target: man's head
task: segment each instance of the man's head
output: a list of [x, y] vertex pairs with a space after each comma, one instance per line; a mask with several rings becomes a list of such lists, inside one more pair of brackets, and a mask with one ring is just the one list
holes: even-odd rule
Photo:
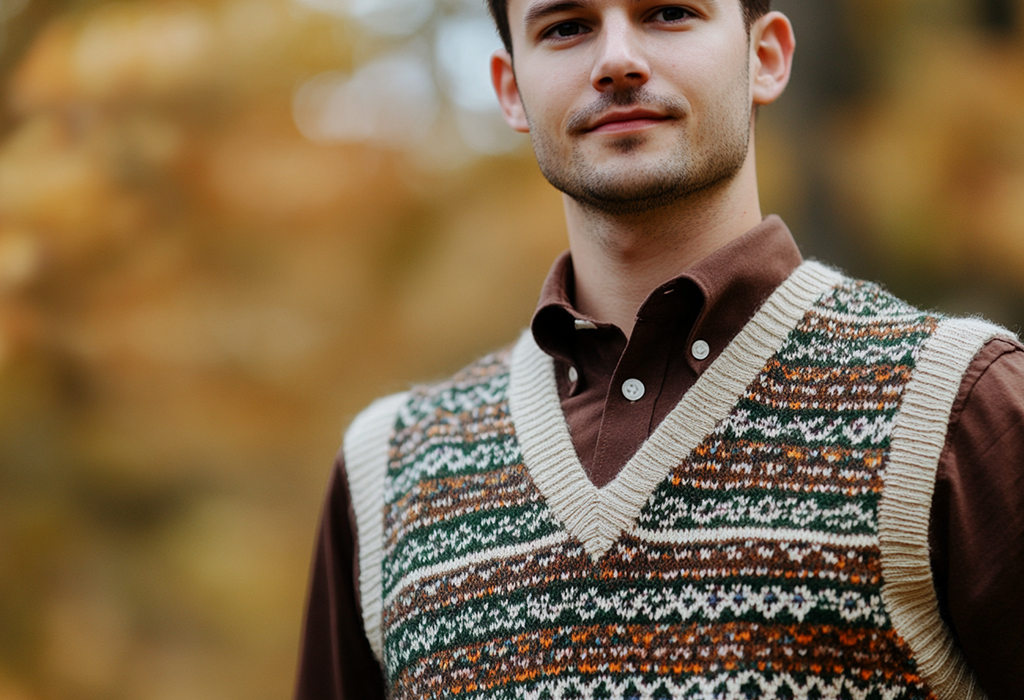
[[505, 0], [511, 40], [517, 53], [500, 50], [492, 57], [492, 78], [506, 120], [516, 130], [530, 134], [541, 170], [552, 184], [582, 206], [614, 214], [640, 214], [740, 184], [757, 194], [752, 152], [754, 107], [777, 99], [788, 80], [794, 43], [791, 24], [781, 13], [770, 12], [748, 21], [749, 4], [736, 0], [689, 0], [668, 6], [662, 0]]
[[[512, 54], [512, 43], [510, 26], [508, 14], [508, 0], [487, 0], [489, 10], [496, 25], [500, 37], [507, 51]], [[754, 21], [770, 11], [771, 0], [739, 0], [742, 6], [745, 23], [748, 31]]]

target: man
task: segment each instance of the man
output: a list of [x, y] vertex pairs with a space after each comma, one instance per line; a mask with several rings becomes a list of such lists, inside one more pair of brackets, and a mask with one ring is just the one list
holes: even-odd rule
[[490, 0], [506, 48], [491, 60], [494, 86], [509, 125], [530, 134], [542, 172], [564, 195], [571, 254], [556, 260], [529, 331], [510, 349], [481, 360], [447, 382], [378, 401], [357, 418], [347, 434], [325, 507], [314, 569], [297, 693], [298, 698], [886, 698], [1024, 698], [1024, 495], [1024, 347], [1003, 330], [978, 321], [950, 320], [917, 311], [877, 288], [802, 259], [782, 221], [761, 216], [754, 166], [754, 112], [779, 97], [789, 78], [795, 39], [789, 21], [762, 0], [692, 0], [673, 6], [650, 0]]

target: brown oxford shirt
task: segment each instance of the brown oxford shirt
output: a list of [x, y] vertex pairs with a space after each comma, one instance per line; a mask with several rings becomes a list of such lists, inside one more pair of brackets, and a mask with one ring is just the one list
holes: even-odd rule
[[[545, 282], [531, 328], [538, 345], [554, 358], [561, 403], [572, 439], [587, 474], [598, 488], [610, 481], [779, 284], [803, 261], [789, 231], [780, 219], [771, 215], [754, 229], [654, 291], [640, 308], [629, 340], [616, 326], [600, 323], [577, 312], [572, 305], [573, 271], [569, 254], [559, 257]], [[1024, 697], [1024, 345], [994, 339], [979, 352], [962, 381], [938, 469], [930, 532], [932, 569], [942, 611], [991, 700], [1014, 700]], [[377, 700], [385, 697], [381, 672], [364, 634], [359, 603], [357, 538], [342, 456], [338, 456], [327, 494], [313, 565], [296, 690], [296, 700]], [[621, 388], [628, 378], [641, 381], [646, 390], [641, 401], [628, 401]], [[699, 361], [692, 350], [699, 340], [710, 353]]]

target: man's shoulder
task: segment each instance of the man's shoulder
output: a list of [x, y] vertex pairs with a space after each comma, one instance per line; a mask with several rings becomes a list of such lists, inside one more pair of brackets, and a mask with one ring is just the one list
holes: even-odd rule
[[[835, 281], [831, 288], [822, 295], [815, 304], [815, 311], [840, 317], [848, 321], [869, 324], [874, 321], [884, 324], [902, 320], [913, 323], [915, 319], [924, 320], [936, 326], [943, 324], [965, 328], [986, 329], [991, 335], [985, 346], [991, 345], [993, 358], [1003, 354], [1020, 353], [1024, 348], [1016, 333], [978, 315], [955, 315], [908, 301], [893, 292], [882, 282], [852, 276], [839, 269], [819, 263], [815, 264], [833, 273]], [[1021, 358], [1015, 357], [1010, 361], [1019, 362]]]
[[841, 270], [820, 264], [817, 264], [835, 275], [833, 285], [816, 301], [815, 310], [856, 322], [884, 321], [896, 319], [910, 320], [925, 317], [943, 318], [941, 313], [921, 308], [905, 300], [891, 291], [881, 282], [851, 276]]
[[974, 357], [962, 380], [961, 388], [954, 409], [954, 415], [958, 415], [965, 405], [970, 403], [972, 411], [983, 407], [986, 413], [1004, 413], [1012, 408], [1024, 416], [1024, 402], [1018, 398], [1024, 385], [1024, 344], [1017, 337], [999, 336], [988, 341]]
[[[896, 326], [905, 327], [899, 336], [909, 333], [922, 335], [919, 354], [915, 353], [918, 374], [930, 373], [960, 383], [950, 416], [954, 424], [966, 404], [976, 413], [978, 406], [1005, 413], [1012, 403], [1017, 411], [1024, 411], [1024, 401], [1013, 400], [1024, 386], [1024, 345], [1015, 332], [980, 316], [951, 315], [939, 310], [924, 308], [904, 300], [889, 290], [882, 283], [851, 277], [841, 273], [840, 281], [818, 301], [816, 307], [827, 315], [833, 314], [855, 325], [875, 325], [874, 333], [884, 332]], [[956, 366], [957, 371], [946, 372]]]
[[511, 357], [515, 344], [511, 343], [506, 346], [477, 358], [449, 376], [412, 385], [408, 390], [384, 396], [373, 401], [356, 416], [346, 434], [346, 442], [353, 433], [361, 432], [367, 424], [386, 419], [389, 414], [393, 423], [403, 412], [418, 412], [440, 408], [452, 412], [458, 412], [458, 405], [466, 401], [479, 400], [482, 391], [489, 390], [502, 392], [507, 389], [510, 370]]
[[415, 385], [411, 390], [410, 394], [423, 396], [439, 394], [468, 389], [473, 387], [492, 383], [507, 377], [510, 371], [511, 357], [515, 344], [511, 343], [499, 349], [481, 356], [447, 377]]
[[502, 423], [503, 411], [498, 408], [507, 398], [513, 344], [499, 350], [482, 356], [445, 379], [413, 386], [408, 390], [378, 398], [358, 414], [345, 432], [339, 463], [348, 477], [352, 490], [363, 492], [369, 489], [376, 493], [382, 483], [380, 477], [393, 447], [404, 453], [416, 451], [417, 447], [443, 436], [457, 434], [471, 423], [478, 429], [495, 422]]

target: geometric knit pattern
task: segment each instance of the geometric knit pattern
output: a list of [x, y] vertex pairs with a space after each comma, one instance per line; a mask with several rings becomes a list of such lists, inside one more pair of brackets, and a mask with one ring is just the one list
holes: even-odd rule
[[913, 309], [873, 284], [843, 280], [818, 297], [713, 429], [656, 482], [634, 522], [596, 555], [567, 527], [538, 487], [537, 464], [526, 465], [510, 409], [510, 351], [485, 357], [444, 384], [414, 390], [399, 408], [391, 437], [383, 493], [383, 549], [380, 572], [382, 659], [391, 698], [541, 699], [822, 698], [841, 700], [913, 700], [937, 697], [919, 672], [913, 653], [894, 628], [884, 600], [878, 518], [895, 421], [919, 354], [941, 319]]

